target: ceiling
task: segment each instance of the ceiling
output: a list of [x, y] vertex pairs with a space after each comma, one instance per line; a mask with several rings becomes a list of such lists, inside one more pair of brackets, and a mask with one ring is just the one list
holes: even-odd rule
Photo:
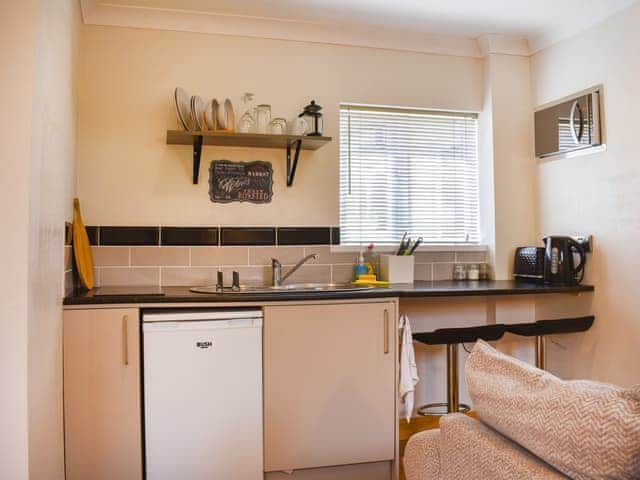
[[320, 25], [372, 30], [379, 29], [381, 35], [392, 36], [395, 32], [400, 35], [414, 34], [435, 35], [473, 39], [490, 34], [518, 37], [528, 40], [531, 51], [536, 51], [577, 33], [599, 22], [636, 2], [636, 0], [389, 0], [134, 0], [82, 0], [83, 10], [94, 7], [153, 13], [200, 15], [212, 19], [223, 17], [227, 20], [240, 21], [244, 19], [254, 23], [260, 20], [279, 23], [282, 29], [306, 26], [316, 28]]

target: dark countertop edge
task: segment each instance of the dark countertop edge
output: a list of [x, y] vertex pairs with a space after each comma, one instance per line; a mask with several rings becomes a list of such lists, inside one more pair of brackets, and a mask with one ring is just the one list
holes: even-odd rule
[[446, 281], [442, 282], [418, 282], [413, 285], [397, 286], [367, 290], [336, 292], [321, 291], [317, 292], [285, 292], [262, 294], [233, 294], [211, 295], [190, 293], [187, 287], [166, 287], [170, 289], [179, 289], [185, 292], [175, 294], [167, 293], [163, 296], [155, 295], [117, 295], [93, 296], [91, 292], [75, 292], [65, 298], [63, 302], [64, 306], [79, 305], [136, 304], [183, 303], [187, 304], [208, 303], [242, 303], [323, 300], [382, 298], [419, 298], [530, 295], [551, 294], [574, 294], [594, 291], [594, 287], [590, 285], [568, 286], [553, 286], [505, 281], [491, 281], [486, 283], [470, 282], [463, 284]]

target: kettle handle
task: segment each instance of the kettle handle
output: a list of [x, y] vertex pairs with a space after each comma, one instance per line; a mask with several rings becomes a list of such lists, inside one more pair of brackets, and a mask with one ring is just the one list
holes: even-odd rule
[[580, 258], [580, 262], [578, 266], [574, 267], [573, 271], [576, 274], [581, 274], [580, 282], [584, 276], [584, 270], [586, 259], [586, 254], [585, 250], [582, 245], [578, 242], [571, 238], [569, 240], [570, 249], [574, 249], [578, 251]]

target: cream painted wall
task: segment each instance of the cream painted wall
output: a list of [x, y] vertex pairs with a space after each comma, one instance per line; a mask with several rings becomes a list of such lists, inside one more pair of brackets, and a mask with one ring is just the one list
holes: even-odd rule
[[0, 213], [5, 230], [0, 251], [3, 274], [0, 278], [0, 377], [2, 384], [0, 404], [0, 478], [13, 480], [32, 479], [64, 479], [62, 420], [61, 306], [63, 269], [64, 220], [71, 220], [69, 208], [74, 188], [75, 108], [73, 98], [73, 60], [79, 23], [79, 9], [76, 0], [0, 2], [0, 61], [4, 67], [0, 82], [0, 97], [5, 115], [0, 117], [0, 154], [5, 174], [0, 177], [0, 198], [4, 206]]
[[[482, 107], [483, 63], [480, 59], [248, 38], [113, 27], [83, 26], [81, 79], [79, 87], [78, 188], [87, 224], [138, 225], [150, 224], [197, 225], [338, 225], [338, 114], [340, 102], [346, 102], [479, 111]], [[334, 141], [313, 154], [303, 152], [293, 188], [285, 187], [284, 151], [204, 147], [199, 186], [191, 185], [191, 147], [165, 145], [165, 131], [176, 126], [172, 95], [177, 84], [204, 97], [231, 98], [241, 114], [240, 95], [246, 91], [255, 93], [257, 102], [271, 103], [274, 115], [291, 119], [312, 97], [325, 107], [325, 133], [334, 137]], [[215, 205], [208, 200], [208, 166], [211, 160], [225, 158], [235, 160], [267, 160], [273, 163], [275, 175], [273, 203], [265, 206]]]
[[0, 390], [0, 479], [27, 480], [28, 473], [27, 335], [27, 300], [29, 213], [29, 168], [31, 113], [33, 85], [34, 81], [37, 2], [33, 0], [27, 0], [20, 2], [0, 2], [0, 62], [3, 66], [0, 78], [0, 102], [4, 113], [0, 117], [0, 156], [4, 173], [0, 177], [0, 220], [4, 226], [0, 251], [0, 264], [3, 270], [0, 282]]
[[35, 83], [33, 95], [30, 181], [29, 190], [29, 217], [28, 342], [29, 366], [28, 370], [29, 414], [29, 480], [49, 480], [64, 479], [64, 466], [62, 398], [62, 321], [61, 302], [64, 289], [63, 266], [64, 222], [72, 220], [72, 200], [75, 189], [75, 155], [76, 135], [75, 68], [80, 20], [79, 3], [75, 0], [41, 0], [39, 4]]
[[597, 319], [593, 329], [583, 335], [576, 335], [567, 340], [567, 362], [557, 366], [560, 374], [567, 377], [583, 377], [624, 384], [640, 384], [640, 304], [636, 284], [640, 259], [637, 247], [640, 243], [640, 217], [638, 207], [640, 196], [640, 164], [638, 157], [636, 116], [640, 108], [640, 57], [637, 52], [640, 41], [640, 4], [635, 5], [576, 37], [540, 52], [532, 58], [532, 88], [535, 105], [540, 105], [600, 83], [604, 85], [604, 108], [608, 147], [606, 152], [582, 157], [538, 163], [538, 234], [571, 234], [592, 233], [595, 239], [595, 252], [589, 256], [586, 281], [596, 284], [592, 307]]

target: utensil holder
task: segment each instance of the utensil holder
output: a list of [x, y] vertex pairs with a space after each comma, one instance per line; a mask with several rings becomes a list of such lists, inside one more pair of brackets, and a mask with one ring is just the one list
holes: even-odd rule
[[414, 283], [415, 257], [411, 255], [404, 256], [392, 255], [379, 255], [381, 279], [392, 283]]

